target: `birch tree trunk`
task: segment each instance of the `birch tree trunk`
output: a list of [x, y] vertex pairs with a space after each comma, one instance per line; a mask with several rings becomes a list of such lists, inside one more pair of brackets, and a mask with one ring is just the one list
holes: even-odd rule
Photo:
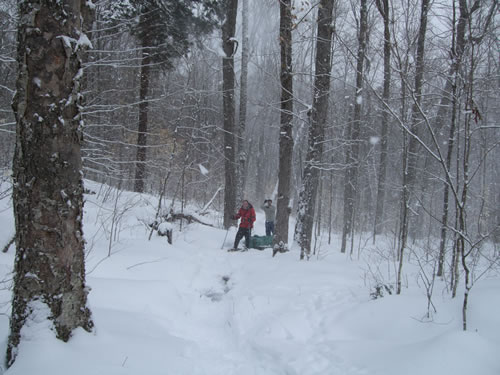
[[347, 147], [346, 160], [346, 169], [344, 179], [344, 207], [343, 220], [344, 218], [341, 250], [345, 254], [347, 241], [348, 237], [352, 236], [353, 230], [353, 223], [355, 203], [357, 192], [357, 181], [359, 162], [362, 98], [364, 66], [367, 34], [367, 0], [361, 0], [358, 40], [357, 66], [356, 69], [356, 86], [354, 98], [354, 105], [353, 120], [349, 123], [349, 127], [347, 137], [350, 143]]
[[224, 228], [229, 228], [233, 223], [231, 216], [235, 214], [236, 206], [236, 186], [235, 145], [235, 115], [234, 86], [235, 82], [234, 63], [235, 43], [234, 39], [236, 22], [238, 0], [226, 0], [225, 3], [226, 18], [222, 28], [222, 44], [225, 55], [223, 58], [223, 101], [224, 133], [225, 182], [224, 205]]
[[287, 247], [290, 209], [290, 190], [292, 174], [292, 160], [294, 143], [292, 135], [293, 107], [293, 88], [292, 65], [292, 16], [291, 12], [292, 4], [291, 0], [280, 0], [280, 48], [281, 66], [280, 70], [281, 94], [280, 128], [279, 149], [278, 191], [277, 204], [276, 231], [274, 237], [274, 248], [283, 250]]
[[36, 315], [44, 314], [52, 323], [58, 338], [66, 342], [75, 328], [82, 327], [89, 331], [92, 327], [91, 314], [86, 305], [88, 291], [85, 286], [84, 243], [82, 228], [83, 202], [83, 190], [80, 145], [82, 140], [81, 129], [81, 98], [79, 82], [82, 74], [80, 53], [88, 40], [82, 30], [83, 16], [91, 14], [87, 8], [87, 2], [82, 0], [52, 1], [19, 1], [18, 51], [17, 56], [18, 67], [17, 90], [13, 103], [17, 126], [15, 152], [13, 164], [14, 180], [13, 196], [16, 231], [16, 252], [12, 310], [6, 360], [8, 366], [13, 365], [21, 338], [21, 329]]
[[309, 258], [311, 254], [311, 242], [320, 172], [325, 134], [324, 129], [328, 112], [328, 105], [330, 86], [331, 52], [333, 31], [332, 16], [334, 0], [321, 0], [318, 10], [315, 71], [315, 79], [313, 95], [313, 103], [309, 131], [308, 146], [303, 175], [302, 188], [299, 194], [299, 199], [295, 238], [301, 248], [300, 259]]

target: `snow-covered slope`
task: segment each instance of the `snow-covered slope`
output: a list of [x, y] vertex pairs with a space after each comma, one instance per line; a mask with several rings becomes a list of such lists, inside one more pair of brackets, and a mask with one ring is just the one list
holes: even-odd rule
[[[122, 193], [115, 211], [113, 194], [103, 203], [103, 191], [86, 197], [84, 227], [87, 244], [87, 283], [92, 289], [88, 297], [96, 329], [91, 334], [78, 329], [68, 344], [55, 340], [42, 309], [23, 331], [23, 339], [16, 362], [5, 374], [12, 375], [41, 374], [60, 375], [167, 375], [230, 375], [334, 375], [469, 374], [500, 375], [500, 276], [486, 276], [475, 285], [470, 295], [469, 330], [462, 332], [461, 297], [451, 299], [442, 281], [436, 281], [432, 301], [437, 311], [428, 318], [426, 292], [416, 267], [409, 264], [405, 268], [407, 284], [400, 296], [390, 295], [374, 300], [370, 296], [376, 279], [385, 271], [389, 282], [393, 265], [391, 261], [375, 257], [373, 248], [364, 247], [352, 257], [338, 253], [338, 241], [329, 245], [322, 241], [319, 255], [306, 262], [300, 261], [298, 252], [293, 250], [273, 258], [271, 250], [229, 253], [221, 249], [230, 247], [235, 234], [201, 224], [175, 225], [173, 246], [156, 234], [148, 241], [149, 229], [144, 223], [155, 217], [156, 201], [151, 197]], [[4, 314], [0, 316], [1, 354], [5, 352], [7, 336], [10, 293], [7, 289], [14, 256], [12, 246], [8, 253], [0, 255], [0, 273], [5, 282], [0, 296]], [[14, 228], [10, 204], [3, 199], [0, 203], [0, 245], [6, 243]], [[257, 213], [256, 234], [264, 234], [263, 213]], [[101, 187], [87, 183], [96, 192]]]

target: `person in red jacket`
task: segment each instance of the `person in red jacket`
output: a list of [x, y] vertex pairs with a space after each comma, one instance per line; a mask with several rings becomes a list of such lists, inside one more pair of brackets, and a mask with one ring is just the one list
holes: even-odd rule
[[247, 200], [243, 200], [242, 205], [237, 214], [232, 216], [232, 219], [235, 220], [241, 219], [238, 231], [235, 238], [233, 251], [237, 249], [240, 241], [245, 236], [245, 246], [247, 250], [250, 244], [250, 240], [251, 232], [254, 223], [256, 219], [255, 211], [253, 207]]

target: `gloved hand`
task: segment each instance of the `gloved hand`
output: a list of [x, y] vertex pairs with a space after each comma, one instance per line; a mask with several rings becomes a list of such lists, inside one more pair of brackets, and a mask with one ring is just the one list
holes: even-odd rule
[[247, 218], [248, 223], [252, 224], [252, 219], [251, 218]]

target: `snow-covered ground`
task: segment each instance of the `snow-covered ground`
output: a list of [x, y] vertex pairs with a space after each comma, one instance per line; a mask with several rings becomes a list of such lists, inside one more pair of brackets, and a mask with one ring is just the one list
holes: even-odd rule
[[[84, 227], [87, 244], [87, 283], [92, 289], [88, 297], [96, 329], [91, 334], [79, 329], [67, 344], [55, 339], [44, 316], [35, 317], [23, 331], [23, 337], [16, 363], [4, 374], [13, 375], [42, 374], [59, 375], [188, 375], [358, 375], [446, 374], [461, 375], [500, 375], [500, 275], [492, 272], [477, 282], [470, 294], [468, 332], [462, 332], [461, 308], [463, 291], [459, 290], [457, 299], [451, 299], [444, 282], [437, 280], [433, 290], [432, 301], [437, 311], [427, 318], [426, 289], [414, 256], [405, 267], [405, 283], [402, 296], [389, 295], [373, 300], [370, 295], [378, 279], [393, 282], [394, 262], [383, 257], [391, 247], [380, 240], [375, 247], [365, 240], [352, 257], [340, 254], [337, 239], [330, 245], [322, 241], [319, 255], [308, 261], [300, 261], [296, 250], [273, 257], [271, 250], [229, 253], [221, 249], [227, 231], [198, 224], [175, 226], [173, 246], [168, 244], [166, 238], [154, 235], [148, 242], [149, 230], [144, 223], [154, 218], [156, 206], [155, 198], [122, 192], [116, 211], [113, 194], [103, 203], [104, 190], [88, 181], [86, 185], [100, 194], [86, 196]], [[0, 315], [0, 354], [4, 354], [8, 334], [9, 290], [14, 251], [12, 246], [8, 253], [0, 253], [0, 276], [5, 280], [0, 295], [4, 315]], [[0, 202], [0, 246], [6, 244], [14, 229], [10, 203], [5, 199]], [[257, 210], [256, 234], [264, 234], [263, 214]], [[230, 247], [236, 233], [233, 229], [227, 236], [224, 248]]]

